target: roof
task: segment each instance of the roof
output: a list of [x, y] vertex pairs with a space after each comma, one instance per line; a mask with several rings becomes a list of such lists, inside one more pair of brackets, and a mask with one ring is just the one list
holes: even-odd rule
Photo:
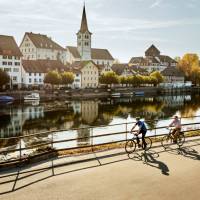
[[158, 58], [159, 58], [161, 62], [175, 63], [177, 63], [177, 61], [176, 61], [170, 57], [165, 55], [159, 55]]
[[47, 35], [37, 34], [30, 32], [31, 33], [26, 32], [25, 35], [25, 36], [27, 35], [33, 43], [34, 44], [36, 48], [50, 49], [57, 50], [65, 50], [65, 49], [55, 42], [50, 38]]
[[173, 63], [178, 63], [175, 60], [168, 56], [164, 55], [157, 55], [159, 56], [147, 57], [146, 58], [140, 57], [132, 57], [130, 61], [129, 62], [130, 64], [134, 64], [137, 65], [145, 63], [147, 65], [149, 65], [153, 63], [160, 64], [166, 62], [170, 64]]
[[152, 44], [145, 52], [146, 57], [147, 56], [151, 56], [160, 55], [160, 51]]
[[68, 49], [73, 56], [73, 57], [77, 58], [81, 58], [80, 54], [79, 53], [78, 48], [73, 46], [67, 46]]
[[79, 32], [83, 33], [88, 32], [91, 34], [91, 33], [88, 29], [87, 20], [85, 6], [84, 4], [82, 16], [81, 25]]
[[134, 64], [148, 63], [150, 61], [146, 58], [142, 57], [132, 57], [130, 61], [129, 62], [129, 63]]
[[113, 64], [112, 67], [111, 67], [114, 72], [118, 75], [122, 75], [122, 74], [127, 66], [129, 69], [129, 67], [127, 63], [121, 63], [119, 64]]
[[69, 69], [75, 72], [80, 72], [82, 68], [88, 64], [88, 63], [92, 63], [98, 68], [99, 68], [98, 65], [97, 65], [91, 60], [87, 60], [89, 61], [76, 61], [69, 66], [71, 68]]
[[178, 67], [171, 66], [166, 68], [160, 73], [164, 76], [171, 76], [184, 77], [184, 73], [177, 68]]
[[0, 55], [15, 56], [20, 56], [21, 58], [22, 54], [13, 36], [0, 35]]
[[[110, 53], [107, 49], [103, 49], [91, 48], [91, 58], [95, 60], [114, 60], [114, 59]], [[73, 46], [67, 46], [68, 49], [73, 56], [73, 57], [77, 58], [81, 58], [80, 54], [79, 53], [78, 48]]]
[[69, 67], [65, 65], [59, 61], [55, 60], [22, 60], [22, 65], [24, 69], [27, 73], [46, 73], [50, 70], [67, 71], [69, 71]]
[[141, 74], [148, 74], [148, 71], [145, 69], [141, 67], [137, 66], [130, 66], [130, 68], [133, 72]]
[[97, 59], [102, 60], [114, 60], [114, 59], [110, 53], [107, 49], [102, 49], [92, 48], [91, 51], [91, 55], [92, 59], [94, 59], [99, 60]]

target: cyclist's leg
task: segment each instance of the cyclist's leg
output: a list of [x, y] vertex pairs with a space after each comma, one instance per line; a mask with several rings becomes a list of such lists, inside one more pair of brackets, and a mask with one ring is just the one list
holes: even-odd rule
[[138, 146], [140, 142], [140, 140], [138, 136], [137, 134], [136, 138]]
[[176, 130], [174, 134], [174, 141], [177, 142], [177, 138], [178, 138], [180, 132], [180, 128], [176, 128], [175, 130]]
[[146, 144], [147, 145], [145, 141], [145, 136], [147, 131], [143, 131], [142, 134], [142, 141], [144, 145], [144, 148], [146, 148]]

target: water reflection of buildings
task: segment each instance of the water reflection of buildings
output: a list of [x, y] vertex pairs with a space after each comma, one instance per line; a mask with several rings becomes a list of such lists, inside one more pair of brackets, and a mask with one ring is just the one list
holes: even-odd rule
[[72, 101], [72, 106], [74, 111], [76, 114], [80, 114], [81, 116], [81, 120], [82, 122], [87, 124], [91, 124], [96, 120], [98, 116], [98, 112], [99, 102], [97, 101], [74, 101], [73, 103]]
[[[88, 125], [92, 125], [93, 123], [98, 117], [99, 102], [97, 101], [73, 101], [72, 104], [73, 109], [76, 114], [80, 114], [80, 124], [78, 125], [77, 136], [78, 134], [77, 145], [80, 146], [85, 146], [89, 145], [91, 141], [90, 136], [91, 132], [89, 127], [88, 129]], [[79, 139], [82, 138], [84, 139]]]
[[167, 106], [173, 107], [182, 106], [184, 105], [186, 101], [191, 101], [191, 95], [187, 95], [181, 96], [183, 95], [179, 95], [177, 96], [161, 96], [157, 97], [157, 99], [163, 102]]
[[86, 125], [81, 124], [79, 127], [79, 129], [77, 131], [78, 135], [77, 140], [77, 146], [87, 146], [91, 144], [91, 140], [90, 135], [91, 135], [90, 128]]
[[9, 137], [13, 137], [21, 135], [23, 132], [23, 126], [27, 120], [37, 119], [43, 117], [44, 115], [44, 111], [42, 106], [32, 107], [24, 107], [20, 106], [18, 107], [12, 107], [5, 109], [1, 110], [4, 112], [8, 115], [10, 116], [9, 123], [4, 126], [2, 124], [2, 127], [0, 129], [0, 137], [2, 138]]

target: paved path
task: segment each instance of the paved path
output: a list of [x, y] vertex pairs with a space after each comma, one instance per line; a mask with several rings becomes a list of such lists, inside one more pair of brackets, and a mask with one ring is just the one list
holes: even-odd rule
[[[92, 154], [87, 157], [94, 158], [98, 158], [93, 160], [82, 163], [75, 164], [41, 171], [29, 172], [24, 174], [20, 174], [10, 177], [0, 178], [0, 182], [7, 181], [13, 179], [16, 181], [0, 185], [0, 192], [12, 191], [0, 196], [0, 200], [45, 200], [49, 199], [56, 200], [157, 200], [195, 200], [200, 199], [200, 140], [189, 142], [179, 150], [175, 149], [164, 153], [162, 148], [156, 148], [145, 154], [142, 152], [131, 154], [129, 158], [126, 154], [109, 157], [103, 157], [105, 153], [100, 153]], [[32, 168], [19, 170], [21, 173], [31, 169], [37, 169], [39, 166], [33, 166]], [[64, 158], [59, 161], [54, 161], [53, 164], [63, 161]], [[52, 161], [47, 164], [52, 165]]]

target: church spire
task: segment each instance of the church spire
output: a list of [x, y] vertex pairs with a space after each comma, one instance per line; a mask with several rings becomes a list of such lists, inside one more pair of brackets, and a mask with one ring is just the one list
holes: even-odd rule
[[85, 33], [87, 30], [89, 33], [87, 22], [86, 12], [85, 7], [85, 2], [84, 4], [82, 16], [82, 18], [80, 30], [81, 33]]

